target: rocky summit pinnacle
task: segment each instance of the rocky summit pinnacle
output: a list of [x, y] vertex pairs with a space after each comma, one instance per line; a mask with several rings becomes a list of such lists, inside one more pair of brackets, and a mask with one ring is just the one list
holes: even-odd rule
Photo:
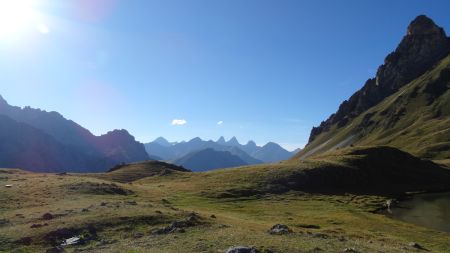
[[390, 53], [385, 59], [384, 63], [378, 69], [375, 78], [368, 79], [362, 88], [341, 104], [337, 112], [321, 123], [319, 127], [314, 127], [311, 132], [309, 142], [314, 141], [315, 137], [322, 133], [328, 131], [334, 124], [339, 128], [344, 126], [350, 121], [368, 109], [377, 104], [387, 97], [395, 93], [402, 87], [423, 74], [429, 69], [450, 53], [450, 40], [446, 35], [444, 29], [438, 26], [428, 17], [422, 15], [415, 18], [408, 27], [406, 34], [394, 52]]
[[413, 20], [408, 27], [407, 31], [407, 35], [418, 35], [437, 34], [445, 36], [446, 36], [444, 30], [440, 27], [435, 24], [433, 20], [424, 15], [420, 15]]

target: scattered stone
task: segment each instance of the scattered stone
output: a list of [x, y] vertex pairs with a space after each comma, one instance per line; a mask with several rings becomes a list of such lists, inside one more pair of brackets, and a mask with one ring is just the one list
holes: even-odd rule
[[191, 225], [184, 221], [174, 221], [168, 226], [157, 230], [152, 233], [155, 234], [168, 234], [172, 233], [181, 232], [181, 231], [185, 232], [186, 231], [182, 228], [188, 227]]
[[354, 248], [346, 248], [342, 251], [345, 253], [359, 253], [359, 251], [358, 251]]
[[8, 184], [4, 186], [7, 188], [10, 188], [14, 185]]
[[23, 237], [14, 242], [17, 244], [24, 245], [28, 246], [31, 245], [32, 241], [32, 238], [30, 237]]
[[54, 218], [54, 217], [55, 216], [50, 213], [45, 213], [42, 217], [43, 220], [50, 220]]
[[105, 202], [101, 202], [100, 206], [106, 206], [108, 204]]
[[99, 246], [107, 245], [109, 244], [113, 244], [118, 242], [118, 240], [114, 239], [101, 239], [98, 243]]
[[281, 224], [276, 224], [268, 231], [270, 234], [281, 235], [291, 233], [292, 231], [288, 226]]
[[259, 251], [253, 247], [239, 246], [233, 246], [235, 247], [231, 247], [226, 250], [226, 253], [258, 253]]
[[193, 223], [198, 223], [199, 221], [199, 219], [201, 219], [199, 215], [197, 213], [193, 212], [189, 214], [187, 220], [188, 222]]
[[200, 220], [199, 222], [200, 217], [196, 214], [195, 213], [191, 213], [185, 220], [172, 222], [169, 226], [162, 228], [156, 230], [151, 233], [156, 234], [168, 234], [177, 232], [182, 233], [186, 232], [184, 228], [196, 226], [196, 225], [200, 224]]
[[61, 246], [65, 246], [79, 244], [81, 242], [81, 238], [77, 236], [76, 236], [69, 238], [64, 240], [64, 241], [61, 245]]
[[213, 213], [210, 217], [211, 218], [215, 218], [213, 219], [217, 218]]
[[420, 250], [428, 250], [425, 248], [421, 245], [415, 242], [411, 242], [407, 245], [409, 246]]

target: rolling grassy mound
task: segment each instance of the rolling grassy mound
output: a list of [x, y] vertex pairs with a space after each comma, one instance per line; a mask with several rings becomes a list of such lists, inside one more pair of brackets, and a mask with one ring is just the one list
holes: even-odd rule
[[135, 181], [143, 178], [155, 176], [160, 175], [170, 175], [175, 173], [190, 172], [190, 171], [182, 167], [170, 164], [164, 162], [154, 161], [146, 161], [143, 162], [128, 164], [119, 165], [109, 170], [107, 173], [89, 174], [88, 175], [97, 177], [97, 178], [124, 183], [129, 182]]
[[[338, 194], [350, 193], [357, 194], [369, 194], [383, 196], [389, 196], [401, 194], [410, 191], [435, 191], [450, 190], [450, 171], [443, 166], [416, 157], [392, 147], [359, 147], [339, 150], [303, 161], [287, 161], [282, 163], [252, 166], [212, 171], [203, 173], [191, 173], [182, 177], [167, 179], [172, 186], [186, 192], [195, 192], [208, 197], [221, 198], [245, 197], [266, 194], [278, 194], [287, 192], [292, 190], [313, 193]], [[137, 181], [141, 183], [161, 181], [161, 178], [149, 178]]]

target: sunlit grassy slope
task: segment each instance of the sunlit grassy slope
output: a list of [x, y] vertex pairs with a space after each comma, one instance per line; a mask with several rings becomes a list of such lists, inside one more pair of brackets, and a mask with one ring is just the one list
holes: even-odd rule
[[[66, 252], [223, 252], [229, 247], [235, 245], [251, 245], [263, 252], [341, 252], [352, 247], [359, 252], [421, 252], [407, 244], [413, 241], [434, 252], [447, 252], [450, 247], [450, 234], [431, 230], [391, 219], [373, 212], [384, 205], [387, 198], [406, 190], [442, 190], [447, 185], [449, 169], [416, 158], [394, 149], [383, 147], [370, 147], [342, 150], [306, 161], [293, 161], [277, 164], [246, 167], [199, 173], [187, 172], [154, 163], [132, 164], [104, 174], [46, 174], [30, 173], [18, 170], [0, 170], [0, 251], [43, 252], [71, 236], [80, 234], [87, 240], [84, 244], [65, 247]], [[180, 232], [170, 233], [154, 233], [158, 229], [166, 227], [172, 222], [192, 219], [192, 212], [198, 213], [193, 221]], [[293, 233], [286, 235], [271, 235], [266, 231], [275, 223], [283, 223], [292, 228]], [[397, 176], [409, 167], [411, 173], [403, 179]], [[54, 218], [47, 220], [43, 219], [44, 213], [51, 213]], [[346, 180], [351, 175], [359, 180]], [[394, 187], [392, 181], [401, 182]], [[330, 187], [330, 182], [338, 182]], [[366, 177], [373, 176], [373, 180]]]
[[333, 126], [330, 130], [319, 135], [298, 154], [296, 158], [302, 158], [352, 144], [356, 146], [371, 145], [387, 145], [396, 147], [421, 157], [433, 159], [450, 159], [450, 55], [444, 59], [434, 68], [402, 88], [398, 92], [387, 98], [379, 104], [366, 111], [342, 127]]

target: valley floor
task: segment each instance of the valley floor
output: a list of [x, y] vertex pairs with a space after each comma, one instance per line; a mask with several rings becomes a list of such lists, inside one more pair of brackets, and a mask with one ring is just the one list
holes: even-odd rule
[[[414, 242], [433, 252], [450, 252], [450, 234], [431, 230], [388, 218], [371, 212], [387, 201], [384, 197], [361, 195], [320, 195], [293, 191], [277, 195], [270, 194], [236, 198], [225, 198], [211, 197], [210, 193], [216, 189], [209, 173], [176, 173], [169, 175], [145, 178], [129, 183], [108, 182], [102, 174], [81, 175], [73, 174], [40, 174], [14, 170], [0, 170], [0, 252], [56, 252], [62, 248], [67, 252], [225, 252], [229, 247], [238, 245], [253, 246], [261, 252], [423, 252], [409, 243]], [[272, 226], [279, 223], [287, 225], [292, 229], [292, 233], [281, 235], [272, 235], [267, 232]], [[63, 247], [58, 247], [69, 237], [78, 237], [82, 243]]]

